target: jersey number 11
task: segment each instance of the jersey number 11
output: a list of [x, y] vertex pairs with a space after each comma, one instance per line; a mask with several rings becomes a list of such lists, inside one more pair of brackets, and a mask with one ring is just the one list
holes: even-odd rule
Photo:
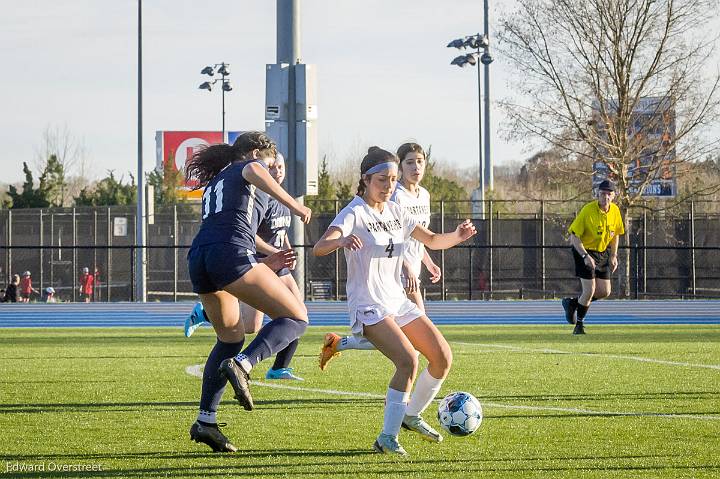
[[209, 187], [204, 191], [202, 201], [203, 199], [203, 212], [202, 219], [207, 218], [210, 214], [210, 206], [213, 195], [215, 207], [213, 213], [218, 213], [222, 211], [223, 193], [223, 188], [224, 178], [216, 183], [214, 187]]

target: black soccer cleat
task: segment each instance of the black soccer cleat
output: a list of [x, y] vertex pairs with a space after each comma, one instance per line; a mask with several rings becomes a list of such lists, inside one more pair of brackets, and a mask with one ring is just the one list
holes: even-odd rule
[[576, 316], [577, 304], [570, 298], [563, 298], [561, 303], [565, 313], [565, 317], [566, 321], [570, 324], [576, 324]]
[[233, 358], [228, 358], [222, 362], [219, 368], [219, 374], [226, 378], [234, 390], [236, 400], [242, 405], [244, 409], [249, 411], [253, 409], [254, 405], [249, 388], [249, 376], [239, 365]]
[[586, 334], [584, 328], [584, 322], [582, 321], [577, 321], [575, 325], [575, 327], [573, 331], [573, 335], [582, 335]]
[[237, 447], [232, 444], [226, 436], [224, 436], [217, 425], [205, 425], [195, 422], [190, 429], [190, 439], [198, 443], [204, 443], [211, 447], [214, 452], [237, 452]]

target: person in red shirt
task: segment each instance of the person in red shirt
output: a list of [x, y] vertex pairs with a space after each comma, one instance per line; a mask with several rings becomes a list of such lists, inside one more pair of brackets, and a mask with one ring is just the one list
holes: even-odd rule
[[22, 275], [20, 282], [20, 302], [29, 302], [30, 297], [33, 292], [38, 294], [38, 291], [32, 286], [32, 282], [31, 275], [30, 271], [25, 271]]
[[82, 273], [79, 279], [80, 289], [79, 287], [80, 297], [84, 302], [89, 303], [92, 299], [94, 283], [94, 276], [89, 273], [89, 268], [85, 266], [82, 270]]

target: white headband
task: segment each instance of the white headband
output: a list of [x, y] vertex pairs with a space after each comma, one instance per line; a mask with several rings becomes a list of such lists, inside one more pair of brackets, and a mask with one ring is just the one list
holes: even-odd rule
[[397, 173], [398, 166], [396, 162], [393, 161], [389, 162], [378, 164], [370, 168], [362, 174], [367, 175], [373, 174], [387, 169], [394, 169]]

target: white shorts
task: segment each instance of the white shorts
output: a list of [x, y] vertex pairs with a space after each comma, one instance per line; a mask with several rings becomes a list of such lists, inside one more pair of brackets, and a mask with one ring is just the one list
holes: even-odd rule
[[358, 307], [353, 311], [351, 311], [351, 330], [354, 335], [362, 336], [364, 331], [364, 326], [370, 326], [378, 323], [387, 317], [391, 315], [399, 327], [403, 327], [424, 314], [412, 301], [406, 299], [401, 306], [394, 311], [391, 311], [387, 308], [381, 305], [363, 305]]

